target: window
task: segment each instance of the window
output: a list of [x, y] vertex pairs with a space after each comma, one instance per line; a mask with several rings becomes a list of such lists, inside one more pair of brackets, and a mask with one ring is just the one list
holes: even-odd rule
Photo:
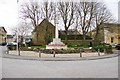
[[114, 37], [111, 37], [111, 43], [114, 43]]

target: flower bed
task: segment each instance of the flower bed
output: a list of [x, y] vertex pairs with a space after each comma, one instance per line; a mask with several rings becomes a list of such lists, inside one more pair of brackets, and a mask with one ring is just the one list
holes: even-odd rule
[[41, 51], [43, 53], [52, 54], [54, 50], [56, 53], [57, 54], [69, 54], [74, 53], [87, 52], [93, 52], [93, 49], [85, 49], [81, 48], [75, 49], [74, 48], [68, 49], [55, 49], [53, 50], [49, 49], [45, 49], [35, 48], [37, 49], [32, 49], [37, 52]]
[[20, 51], [33, 51], [33, 48], [21, 47], [20, 46]]

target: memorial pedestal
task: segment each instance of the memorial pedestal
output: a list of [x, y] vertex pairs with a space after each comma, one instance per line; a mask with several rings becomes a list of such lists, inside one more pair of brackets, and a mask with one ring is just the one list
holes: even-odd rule
[[46, 44], [46, 49], [67, 49], [67, 44], [66, 46], [63, 42], [62, 43], [60, 38], [59, 38], [53, 38], [53, 42], [52, 42], [47, 45]]

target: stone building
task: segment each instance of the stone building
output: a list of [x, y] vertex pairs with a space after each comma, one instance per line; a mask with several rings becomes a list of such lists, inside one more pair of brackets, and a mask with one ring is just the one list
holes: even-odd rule
[[7, 32], [4, 27], [0, 27], [0, 43], [5, 42], [6, 42], [6, 36]]
[[51, 42], [55, 36], [55, 26], [46, 19], [45, 19], [33, 30], [32, 35], [32, 43], [35, 45], [45, 45]]
[[[104, 43], [107, 43], [112, 45], [119, 44], [120, 44], [120, 26], [117, 24], [107, 24], [103, 26], [107, 28], [104, 29]], [[109, 26], [109, 27], [108, 28], [108, 26]]]
[[14, 35], [12, 35], [8, 34], [6, 37], [6, 42], [15, 42], [15, 40], [16, 40]]
[[[119, 24], [111, 23], [106, 23], [102, 25], [101, 24], [100, 29], [98, 35], [99, 41], [103, 43], [107, 43], [112, 45], [119, 44], [120, 44], [120, 28]], [[91, 31], [91, 34], [93, 38], [95, 38], [96, 30], [97, 29], [95, 29]]]

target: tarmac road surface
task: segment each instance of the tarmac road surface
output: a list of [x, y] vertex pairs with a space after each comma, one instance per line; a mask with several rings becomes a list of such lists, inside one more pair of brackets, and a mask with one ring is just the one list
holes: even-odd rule
[[[1, 58], [0, 56], [0, 65], [3, 65], [1, 66], [0, 67], [0, 78], [118, 78], [118, 57], [109, 58], [103, 59], [94, 60], [78, 61], [44, 61], [28, 60], [11, 59], [5, 58]], [[3, 49], [5, 49], [4, 47]]]
[[3, 58], [2, 61], [2, 77], [5, 78], [118, 78], [118, 57], [113, 57], [115, 58], [109, 58], [97, 60], [80, 61], [44, 61], [28, 60], [11, 59]]

